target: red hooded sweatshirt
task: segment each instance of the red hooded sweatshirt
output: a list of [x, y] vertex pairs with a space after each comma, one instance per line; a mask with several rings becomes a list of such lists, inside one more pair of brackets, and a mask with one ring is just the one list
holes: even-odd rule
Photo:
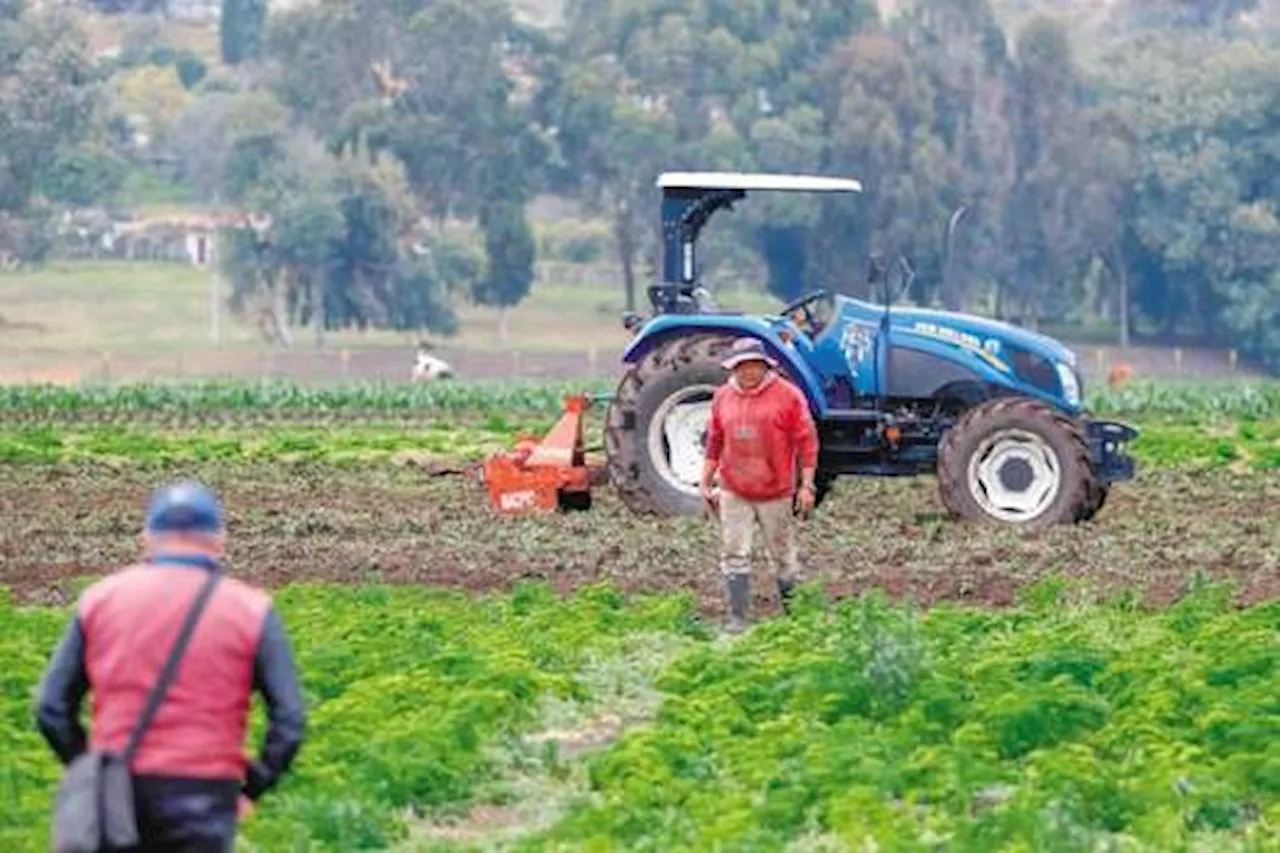
[[706, 460], [719, 464], [721, 479], [725, 489], [742, 498], [754, 501], [776, 500], [793, 495], [796, 487], [796, 457], [803, 468], [815, 468], [818, 454], [817, 430], [804, 395], [794, 384], [772, 371], [758, 387], [750, 391], [742, 389], [734, 379], [717, 389], [713, 399], [706, 449]]

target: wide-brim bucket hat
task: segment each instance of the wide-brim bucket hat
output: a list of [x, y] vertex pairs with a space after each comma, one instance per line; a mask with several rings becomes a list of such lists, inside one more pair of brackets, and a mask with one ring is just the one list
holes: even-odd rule
[[769, 354], [760, 340], [753, 338], [739, 338], [731, 345], [730, 353], [721, 363], [725, 369], [730, 370], [743, 363], [753, 361], [760, 361], [772, 368], [777, 368], [777, 361]]

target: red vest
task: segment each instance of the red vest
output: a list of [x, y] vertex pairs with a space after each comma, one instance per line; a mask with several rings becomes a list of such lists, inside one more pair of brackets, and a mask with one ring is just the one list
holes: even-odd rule
[[[247, 763], [244, 749], [255, 654], [271, 600], [265, 593], [225, 576], [201, 616], [176, 676], [143, 741], [131, 769], [137, 774], [207, 779], [242, 780]], [[198, 591], [207, 577], [206, 570], [190, 566], [146, 566], [131, 567], [97, 582], [81, 596], [79, 615], [84, 638], [86, 667], [92, 692], [92, 748], [122, 751]]]

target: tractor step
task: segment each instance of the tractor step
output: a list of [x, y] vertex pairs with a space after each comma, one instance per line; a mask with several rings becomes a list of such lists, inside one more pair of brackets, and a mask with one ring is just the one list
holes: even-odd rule
[[837, 409], [828, 411], [822, 420], [846, 423], [878, 423], [883, 421], [887, 418], [882, 412], [870, 409]]
[[1123, 451], [1122, 447], [1139, 436], [1139, 431], [1127, 425], [1113, 422], [1089, 420], [1086, 424], [1086, 435], [1090, 448], [1094, 468], [1099, 480], [1107, 484], [1116, 482], [1132, 480], [1136, 477], [1136, 463], [1133, 457]]

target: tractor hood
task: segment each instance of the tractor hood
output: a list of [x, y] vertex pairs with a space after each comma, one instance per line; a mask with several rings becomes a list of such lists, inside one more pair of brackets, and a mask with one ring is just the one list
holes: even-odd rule
[[1000, 321], [959, 313], [928, 309], [894, 307], [891, 312], [891, 326], [909, 332], [918, 324], [927, 324], [974, 336], [982, 340], [995, 339], [1001, 343], [1039, 354], [1053, 361], [1063, 362], [1074, 368], [1077, 364], [1076, 353], [1053, 338]]

